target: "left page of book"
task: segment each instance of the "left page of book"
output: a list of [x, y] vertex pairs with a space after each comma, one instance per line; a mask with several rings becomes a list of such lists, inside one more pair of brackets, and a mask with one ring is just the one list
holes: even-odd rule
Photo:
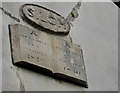
[[19, 24], [14, 24], [16, 25], [11, 25], [9, 26], [10, 32], [11, 45], [13, 61], [14, 64], [21, 63], [21, 62], [33, 65], [39, 67], [47, 69], [52, 71], [51, 64], [50, 66], [52, 53], [51, 47], [49, 42], [50, 38], [47, 34], [35, 29], [24, 26]]

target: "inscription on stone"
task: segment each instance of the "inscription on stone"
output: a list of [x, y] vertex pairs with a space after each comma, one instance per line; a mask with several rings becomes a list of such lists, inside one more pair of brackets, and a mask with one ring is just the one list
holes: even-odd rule
[[12, 54], [13, 63], [16, 65], [22, 64], [23, 66], [26, 63], [36, 67], [39, 68], [47, 69], [48, 70], [56, 76], [59, 77], [66, 79], [75, 83], [80, 84], [86, 87], [87, 87], [87, 80], [86, 75], [84, 62], [83, 58], [83, 54], [81, 49], [79, 45], [75, 44], [72, 43], [55, 36], [53, 36], [38, 30], [29, 28], [19, 24], [14, 24], [16, 25], [11, 25], [9, 26], [10, 30], [10, 38]]
[[46, 31], [51, 33], [58, 34], [66, 35], [68, 34], [70, 30], [70, 26], [68, 22], [64, 19], [65, 18], [55, 12], [44, 7], [32, 4], [26, 4], [22, 6], [20, 10], [21, 18], [22, 16], [23, 20], [27, 22], [36, 28], [42, 27], [46, 29]]

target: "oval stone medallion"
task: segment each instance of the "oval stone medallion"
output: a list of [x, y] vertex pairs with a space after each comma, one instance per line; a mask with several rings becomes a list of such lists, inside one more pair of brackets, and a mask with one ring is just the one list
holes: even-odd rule
[[25, 21], [34, 27], [40, 29], [38, 28], [43, 28], [42, 32], [43, 31], [44, 31], [55, 34], [66, 35], [68, 34], [70, 30], [70, 26], [68, 22], [63, 18], [65, 17], [63, 17], [57, 13], [51, 10], [41, 6], [32, 4], [25, 4], [21, 7], [20, 12], [21, 16], [23, 19]]

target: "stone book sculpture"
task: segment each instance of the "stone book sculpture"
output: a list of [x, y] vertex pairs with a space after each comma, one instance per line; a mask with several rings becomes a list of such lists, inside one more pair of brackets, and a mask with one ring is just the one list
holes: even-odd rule
[[[66, 33], [68, 34], [70, 27], [69, 29], [69, 25], [66, 21], [65, 23], [65, 19], [56, 13], [55, 15], [53, 11], [46, 12], [49, 10], [45, 10], [45, 12], [49, 17], [49, 13], [53, 15], [54, 15], [51, 20], [51, 17], [45, 21], [47, 22], [44, 23], [42, 18], [38, 19], [34, 14], [35, 12], [33, 11], [40, 11], [38, 6], [29, 4], [25, 5], [22, 6], [22, 10], [20, 10], [20, 12], [24, 13], [21, 15], [24, 20], [29, 21], [28, 24], [31, 21], [32, 24], [34, 23], [34, 25], [33, 27], [29, 27], [19, 24], [10, 24], [9, 27], [9, 32], [11, 49], [12, 61], [14, 65], [20, 66], [41, 72], [49, 74], [52, 76], [66, 80], [83, 86], [87, 88], [88, 87], [87, 82], [85, 67], [83, 57], [83, 53], [81, 48], [80, 45], [75, 44], [71, 41], [70, 36], [65, 34]], [[60, 18], [62, 20], [64, 20], [64, 24], [63, 24], [59, 24], [58, 20], [57, 21], [55, 20]], [[43, 28], [36, 29], [35, 27], [39, 27], [40, 24], [41, 26], [42, 24]], [[53, 32], [56, 33], [56, 32], [59, 33], [60, 31], [60, 36], [58, 35], [53, 34]], [[45, 30], [52, 32], [52, 34], [48, 33], [45, 31], [43, 30]], [[50, 25], [51, 25], [54, 27], [49, 30], [49, 27], [51, 27]], [[52, 22], [57, 23], [58, 21], [58, 24], [52, 24]], [[37, 22], [35, 18], [37, 18], [38, 20]], [[63, 33], [63, 36], [61, 36], [61, 33]], [[44, 12], [44, 9], [41, 11]], [[66, 28], [64, 28], [64, 25], [65, 25]], [[48, 27], [45, 26], [50, 26]], [[54, 18], [54, 22], [53, 20]], [[33, 21], [34, 21], [33, 23], [32, 22]]]

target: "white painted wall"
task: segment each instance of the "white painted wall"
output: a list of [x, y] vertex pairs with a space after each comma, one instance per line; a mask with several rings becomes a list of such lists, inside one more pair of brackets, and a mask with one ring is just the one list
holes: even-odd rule
[[[49, 90], [58, 91], [66, 90], [73, 91], [117, 91], [118, 89], [118, 9], [112, 2], [106, 3], [93, 3], [95, 2], [90, 3], [84, 2], [81, 7], [80, 11], [79, 12], [80, 14], [79, 18], [74, 21], [74, 26], [71, 30], [70, 34], [72, 38], [74, 43], [81, 45], [84, 52], [84, 56], [87, 73], [88, 83], [89, 87], [90, 88], [86, 89], [77, 85], [73, 85], [73, 84], [61, 81], [56, 80], [47, 76], [30, 71], [26, 69], [20, 68], [13, 66], [11, 59], [10, 53], [9, 34], [8, 28], [8, 24], [15, 24], [16, 22], [14, 21], [4, 14], [3, 13], [2, 24], [2, 76], [2, 90], [5, 91], [17, 91], [22, 90], [31, 91], [51, 91]], [[63, 16], [66, 17], [69, 12], [70, 12], [72, 8], [76, 3], [56, 3], [43, 3], [39, 2], [41, 3], [35, 3], [37, 4], [45, 6], [57, 12]], [[13, 15], [19, 18], [20, 18], [19, 13], [19, 8], [23, 3], [11, 3], [3, 2], [3, 7]], [[28, 25], [21, 20], [21, 24], [28, 26]], [[20, 89], [20, 85], [21, 83], [22, 87]]]

